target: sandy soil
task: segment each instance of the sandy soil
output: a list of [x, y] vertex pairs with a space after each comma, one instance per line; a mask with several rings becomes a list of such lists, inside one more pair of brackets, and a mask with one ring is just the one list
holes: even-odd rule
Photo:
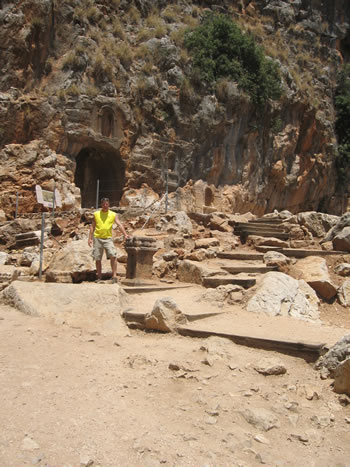
[[[262, 464], [274, 466], [350, 466], [350, 405], [344, 406], [343, 398], [332, 391], [331, 380], [322, 380], [311, 364], [292, 356], [239, 346], [226, 339], [217, 338], [199, 339], [131, 330], [117, 338], [86, 329], [83, 321], [74, 328], [25, 315], [9, 307], [0, 306], [1, 403], [0, 466], [40, 465], [45, 466], [156, 466], [161, 464], [173, 466], [253, 466]], [[349, 333], [348, 317], [343, 310], [338, 310], [320, 327], [332, 338]], [[254, 368], [261, 359], [277, 359], [288, 371], [279, 376], [263, 376]], [[196, 287], [176, 292], [174, 297], [181, 307], [190, 304], [192, 312], [211, 306], [195, 301]], [[147, 310], [155, 300], [154, 294], [132, 296], [132, 307]], [[238, 319], [237, 311], [224, 309], [220, 319]], [[248, 329], [252, 322], [244, 319]], [[314, 329], [316, 339], [320, 326]], [[325, 307], [322, 315], [328, 316]]]

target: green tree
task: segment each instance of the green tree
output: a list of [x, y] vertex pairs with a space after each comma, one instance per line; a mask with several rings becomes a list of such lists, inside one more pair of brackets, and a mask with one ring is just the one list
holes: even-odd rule
[[278, 65], [270, 59], [266, 58], [262, 48], [255, 43], [254, 39], [251, 35], [243, 33], [238, 26], [228, 16], [210, 13], [206, 15], [200, 25], [186, 33], [184, 41], [185, 45], [192, 55], [194, 68], [199, 70], [201, 78], [208, 83], [213, 83], [220, 78], [227, 77], [237, 82], [240, 88], [249, 94], [255, 104], [261, 106], [269, 99], [278, 99], [281, 94], [281, 83]]

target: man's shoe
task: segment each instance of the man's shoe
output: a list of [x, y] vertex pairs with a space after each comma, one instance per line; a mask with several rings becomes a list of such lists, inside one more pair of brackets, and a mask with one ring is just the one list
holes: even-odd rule
[[118, 283], [118, 279], [115, 277], [111, 279], [111, 283], [113, 284], [117, 284]]

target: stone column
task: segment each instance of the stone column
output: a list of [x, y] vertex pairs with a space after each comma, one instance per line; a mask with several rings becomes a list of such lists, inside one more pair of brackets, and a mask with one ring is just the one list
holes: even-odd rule
[[153, 256], [158, 249], [156, 246], [156, 239], [145, 237], [133, 237], [126, 240], [125, 248], [128, 255], [127, 263], [126, 278], [129, 279], [148, 279], [152, 278]]

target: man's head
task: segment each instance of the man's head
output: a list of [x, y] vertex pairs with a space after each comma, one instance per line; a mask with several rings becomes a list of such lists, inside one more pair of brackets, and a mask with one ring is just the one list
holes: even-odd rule
[[110, 202], [109, 199], [110, 198], [102, 198], [101, 201], [101, 207], [103, 211], [108, 211]]

